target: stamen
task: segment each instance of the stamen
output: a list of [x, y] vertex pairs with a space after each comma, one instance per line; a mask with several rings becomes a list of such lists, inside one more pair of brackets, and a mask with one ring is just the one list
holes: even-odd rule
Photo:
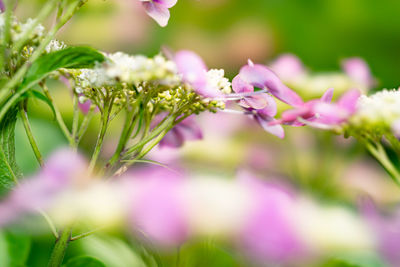
[[252, 60], [250, 59], [248, 59], [248, 64], [250, 67], [254, 67], [254, 64]]
[[261, 90], [252, 92], [241, 93], [227, 94], [223, 97], [215, 98], [211, 99], [213, 100], [220, 101], [227, 101], [240, 100], [246, 97], [260, 94], [265, 93], [269, 92], [268, 91], [267, 89], [265, 89]]
[[222, 110], [217, 111], [219, 112], [223, 112], [232, 114], [243, 115], [248, 115], [248, 112], [241, 111], [239, 110], [228, 109], [224, 109]]

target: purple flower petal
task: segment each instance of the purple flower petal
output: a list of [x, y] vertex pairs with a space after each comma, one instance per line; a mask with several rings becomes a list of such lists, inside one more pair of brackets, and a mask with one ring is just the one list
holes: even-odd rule
[[5, 11], [5, 6], [3, 0], [0, 0], [0, 11], [3, 12]]
[[203, 136], [201, 129], [192, 116], [190, 116], [181, 122], [168, 132], [160, 142], [160, 147], [164, 147], [177, 148], [183, 146], [184, 142], [190, 140], [202, 140]]
[[255, 116], [255, 120], [259, 123], [264, 130], [278, 137], [279, 138], [283, 139], [285, 135], [283, 127], [279, 124], [276, 124], [272, 123], [276, 120], [273, 118], [263, 118], [260, 116]]
[[180, 176], [175, 173], [164, 168], [150, 168], [132, 174], [132, 178], [137, 181], [133, 183], [132, 188], [141, 188], [133, 195], [131, 209], [131, 221], [134, 232], [142, 233], [152, 241], [161, 246], [173, 246], [183, 242], [187, 235], [187, 224], [185, 216], [184, 202], [181, 198], [181, 181]]
[[[239, 101], [239, 105], [245, 108], [261, 109], [265, 107], [268, 103], [268, 101], [266, 98], [266, 94], [256, 94], [254, 95], [250, 95]], [[234, 92], [239, 94], [242, 93], [249, 93], [254, 92], [254, 87], [248, 83], [243, 80], [240, 76], [241, 75], [237, 75], [232, 81], [232, 88]]]
[[183, 50], [176, 53], [174, 60], [177, 66], [179, 73], [182, 74], [183, 81], [191, 85], [195, 91], [197, 93], [205, 97], [216, 97], [221, 96], [221, 92], [216, 88], [211, 87], [207, 81], [207, 67], [201, 57], [191, 51]]
[[360, 96], [360, 91], [356, 89], [353, 89], [348, 91], [344, 94], [342, 96], [337, 102], [338, 106], [344, 109], [350, 113], [354, 113], [356, 110], [357, 102]]
[[356, 82], [361, 84], [364, 85], [369, 88], [373, 86], [374, 84], [374, 80], [371, 73], [368, 65], [363, 59], [359, 58], [351, 58], [344, 60], [342, 63], [342, 67], [348, 76]]
[[332, 101], [334, 90], [333, 88], [329, 88], [323, 95], [321, 98], [321, 101], [326, 102], [328, 103]]
[[247, 187], [252, 191], [255, 204], [251, 212], [247, 217], [243, 229], [240, 233], [240, 238], [239, 240], [241, 248], [250, 256], [261, 262], [272, 262], [278, 264], [292, 260], [298, 257], [305, 247], [301, 242], [292, 223], [291, 215], [294, 207], [294, 199], [290, 194], [281, 188], [265, 183], [247, 175], [244, 177], [240, 177], [243, 186]]
[[148, 15], [154, 19], [160, 26], [165, 27], [168, 23], [170, 16], [169, 8], [173, 7], [176, 4], [177, 0], [141, 0], [144, 7]]
[[302, 63], [298, 57], [292, 54], [285, 54], [281, 56], [271, 64], [271, 68], [282, 80], [287, 81], [295, 78], [300, 75], [304, 74], [305, 70], [303, 63]]
[[250, 64], [241, 68], [239, 75], [244, 81], [256, 87], [264, 89], [268, 89], [270, 93], [282, 101], [290, 105], [295, 106], [299, 106], [303, 104], [302, 99], [292, 90], [282, 83], [278, 76], [266, 67], [262, 65], [254, 64]]

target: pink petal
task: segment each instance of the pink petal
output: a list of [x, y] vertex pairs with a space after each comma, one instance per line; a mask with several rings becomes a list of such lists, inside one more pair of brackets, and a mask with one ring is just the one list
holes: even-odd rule
[[156, 2], [151, 1], [147, 1], [143, 2], [142, 0], [142, 5], [143, 5], [148, 15], [154, 19], [161, 27], [165, 27], [168, 23], [170, 17], [170, 13], [167, 7], [162, 4]]
[[286, 54], [281, 56], [280, 56], [277, 60], [270, 65], [271, 69], [283, 80], [287, 81], [292, 79], [304, 73], [305, 69], [303, 64], [298, 57], [292, 54]]
[[270, 70], [266, 67], [262, 65], [254, 64], [256, 65], [247, 65], [243, 67], [240, 71], [240, 75], [243, 80], [251, 85], [262, 89], [267, 88], [270, 92], [273, 95], [282, 101], [290, 105], [297, 106], [302, 105], [303, 103], [302, 99], [292, 90], [282, 83], [280, 79]]
[[241, 75], [237, 75], [233, 78], [232, 83], [232, 88], [235, 93], [247, 93], [252, 92], [254, 91], [254, 87], [245, 81], [239, 76]]
[[328, 103], [332, 101], [334, 90], [333, 88], [329, 88], [323, 95], [320, 100], [324, 102], [327, 102]]
[[283, 139], [285, 135], [283, 127], [279, 124], [275, 124], [274, 126], [273, 122], [276, 120], [273, 118], [266, 119], [259, 117], [261, 116], [256, 116], [255, 118], [257, 122], [261, 125], [264, 130], [278, 137], [279, 138]]
[[207, 68], [203, 60], [195, 53], [191, 51], [183, 50], [176, 53], [175, 58], [175, 62], [177, 66], [179, 74], [182, 74], [183, 81], [193, 86], [194, 90], [199, 94], [205, 97], [216, 97], [221, 95], [221, 92], [216, 88], [211, 87], [207, 82], [207, 75], [206, 77]]
[[357, 110], [356, 109], [357, 102], [360, 96], [360, 91], [356, 89], [352, 89], [343, 94], [337, 103], [339, 107], [343, 108], [344, 109], [348, 112], [352, 114], [353, 113]]
[[155, 2], [167, 8], [172, 8], [175, 4], [176, 6], [177, 1], [178, 0], [153, 0], [153, 2]]
[[277, 112], [277, 105], [274, 98], [272, 96], [265, 94], [264, 93], [263, 97], [267, 104], [266, 105], [264, 108], [257, 110], [257, 114], [258, 114], [263, 117], [272, 117], [276, 116]]
[[372, 87], [374, 82], [373, 78], [368, 65], [363, 59], [359, 58], [351, 58], [344, 60], [342, 63], [342, 67], [348, 76], [355, 81], [368, 87]]

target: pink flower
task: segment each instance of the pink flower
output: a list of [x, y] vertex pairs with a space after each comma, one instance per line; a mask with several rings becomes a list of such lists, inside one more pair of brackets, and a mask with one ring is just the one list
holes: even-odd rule
[[[245, 108], [261, 109], [265, 108], [268, 103], [268, 95], [264, 93], [262, 94], [256, 94], [252, 95], [250, 94], [246, 96], [239, 100], [239, 105]], [[240, 94], [246, 93], [250, 93], [254, 92], [254, 86], [244, 81], [240, 76], [241, 75], [237, 75], [232, 81], [232, 88], [235, 93]]]
[[250, 60], [249, 64], [242, 67], [239, 73], [240, 78], [246, 83], [254, 87], [265, 89], [274, 96], [280, 100], [290, 105], [295, 106], [301, 106], [303, 103], [303, 101], [299, 95], [285, 85], [281, 81], [276, 74], [265, 66], [257, 64], [253, 64]]
[[144, 241], [148, 241], [155, 242], [156, 245], [167, 247], [178, 245], [186, 239], [188, 233], [184, 204], [181, 192], [182, 182], [182, 177], [175, 172], [159, 167], [161, 168], [148, 168], [131, 174], [134, 179], [132, 189], [139, 188], [133, 195], [131, 203], [130, 218], [132, 229], [137, 235], [145, 238]]
[[165, 27], [168, 23], [170, 16], [169, 8], [172, 8], [177, 2], [177, 0], [140, 0], [148, 15], [154, 19], [161, 27]]
[[217, 97], [223, 95], [218, 88], [215, 88], [208, 83], [206, 74], [208, 69], [201, 57], [194, 52], [185, 50], [181, 50], [175, 54], [174, 60], [178, 68], [178, 72], [182, 75], [183, 81], [189, 84], [193, 87], [194, 91], [200, 95], [206, 97]]
[[246, 254], [257, 261], [281, 264], [298, 258], [305, 249], [305, 245], [301, 241], [295, 230], [293, 219], [291, 214], [294, 214], [294, 207], [295, 199], [292, 192], [280, 186], [269, 184], [257, 179], [248, 173], [242, 173], [239, 177], [241, 183], [253, 192], [254, 206], [247, 216], [245, 224], [239, 234], [239, 245]]
[[356, 58], [351, 58], [347, 59], [342, 62], [342, 68], [351, 79], [367, 88], [370, 88], [374, 86], [375, 82], [372, 75], [368, 65], [363, 59], [355, 57]]
[[305, 125], [297, 119], [301, 118], [304, 120], [311, 121], [318, 121], [319, 117], [316, 114], [314, 110], [316, 105], [321, 102], [324, 103], [330, 103], [332, 99], [333, 95], [333, 89], [328, 89], [321, 98], [322, 99], [317, 99], [306, 102], [302, 105], [286, 111], [281, 114], [281, 119], [277, 120], [276, 123], [287, 124], [294, 126], [301, 126]]
[[319, 118], [318, 123], [323, 125], [332, 126], [340, 124], [348, 120], [348, 118], [356, 112], [357, 104], [360, 94], [359, 90], [355, 89], [352, 89], [343, 94], [336, 103], [332, 103], [320, 102], [314, 107], [314, 112], [318, 114]]
[[265, 108], [261, 109], [247, 109], [259, 125], [266, 131], [280, 138], [284, 138], [285, 135], [283, 127], [277, 123], [275, 123], [276, 121], [277, 120], [273, 117], [275, 116], [277, 112], [277, 108], [275, 100], [270, 96], [266, 95], [267, 102], [268, 102]]
[[190, 116], [178, 124], [169, 131], [160, 142], [160, 147], [166, 147], [177, 148], [183, 146], [184, 142], [190, 140], [202, 140], [203, 136], [202, 132], [199, 126], [196, 122], [193, 116]]
[[285, 54], [283, 55], [282, 55], [273, 62], [270, 66], [270, 67], [279, 77], [280, 78], [285, 81], [291, 80], [297, 77], [298, 76], [305, 74], [306, 71], [304, 66], [300, 59], [296, 56], [292, 54]]
[[5, 200], [0, 203], [0, 226], [7, 224], [26, 213], [34, 212], [38, 208], [44, 208], [51, 205], [52, 201], [56, 195], [70, 185], [76, 182], [81, 178], [85, 178], [87, 174], [87, 165], [84, 159], [76, 153], [70, 150], [65, 149], [58, 151], [51, 156], [39, 174], [31, 178], [25, 180], [13, 190]]
[[400, 248], [400, 213], [398, 209], [392, 216], [385, 216], [380, 213], [377, 209], [372, 200], [365, 200], [362, 204], [362, 211], [368, 222], [370, 226], [375, 233], [378, 239], [378, 248], [381, 253], [387, 261], [392, 265], [389, 266], [400, 266], [400, 254], [398, 253]]

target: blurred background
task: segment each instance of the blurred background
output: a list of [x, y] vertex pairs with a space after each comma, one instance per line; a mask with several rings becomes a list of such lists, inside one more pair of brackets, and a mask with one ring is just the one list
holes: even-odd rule
[[[139, 2], [135, 0], [91, 0], [62, 31], [57, 38], [69, 45], [89, 45], [106, 52], [122, 51], [128, 53], [152, 56], [158, 53], [163, 46], [175, 51], [181, 49], [193, 50], [203, 57], [209, 68], [224, 68], [229, 78], [233, 78], [249, 58], [256, 62], [268, 64], [283, 53], [292, 53], [298, 56], [312, 73], [340, 72], [340, 62], [345, 58], [357, 56], [366, 60], [377, 82], [372, 91], [399, 87], [400, 73], [399, 61], [400, 57], [400, 1], [396, 0], [245, 0], [179, 0], [177, 5], [171, 9], [171, 18], [167, 28], [161, 28], [145, 14]], [[187, 168], [194, 174], [232, 178], [238, 170], [247, 169], [267, 179], [282, 180], [326, 202], [338, 202], [355, 207], [360, 196], [368, 195], [380, 204], [390, 206], [400, 200], [400, 192], [376, 162], [366, 154], [362, 147], [351, 140], [308, 128], [288, 128], [286, 138], [281, 140], [264, 132], [257, 124], [243, 116], [228, 114], [203, 114], [198, 118], [204, 132], [204, 140], [187, 143], [179, 150], [157, 148], [149, 157], [165, 164]], [[29, 113], [34, 134], [44, 155], [48, 155], [57, 148], [67, 144], [53, 119], [51, 111], [45, 104], [32, 100], [30, 106]], [[16, 142], [18, 163], [25, 174], [33, 174], [38, 167], [20, 122], [17, 128]], [[67, 123], [71, 123], [72, 113], [71, 93], [60, 83], [52, 82], [51, 87]], [[20, 20], [34, 16], [46, 0], [20, 0], [17, 11]], [[103, 150], [103, 157], [109, 156], [118, 141], [120, 120], [113, 123]], [[94, 120], [87, 135], [82, 143], [82, 152], [90, 155], [97, 132], [97, 121]], [[112, 246], [122, 241], [118, 239], [96, 241], [98, 246]], [[48, 243], [37, 240], [38, 248], [51, 247]], [[134, 262], [134, 255], [127, 253], [127, 257]], [[38, 261], [47, 260], [47, 255], [43, 255]]]

